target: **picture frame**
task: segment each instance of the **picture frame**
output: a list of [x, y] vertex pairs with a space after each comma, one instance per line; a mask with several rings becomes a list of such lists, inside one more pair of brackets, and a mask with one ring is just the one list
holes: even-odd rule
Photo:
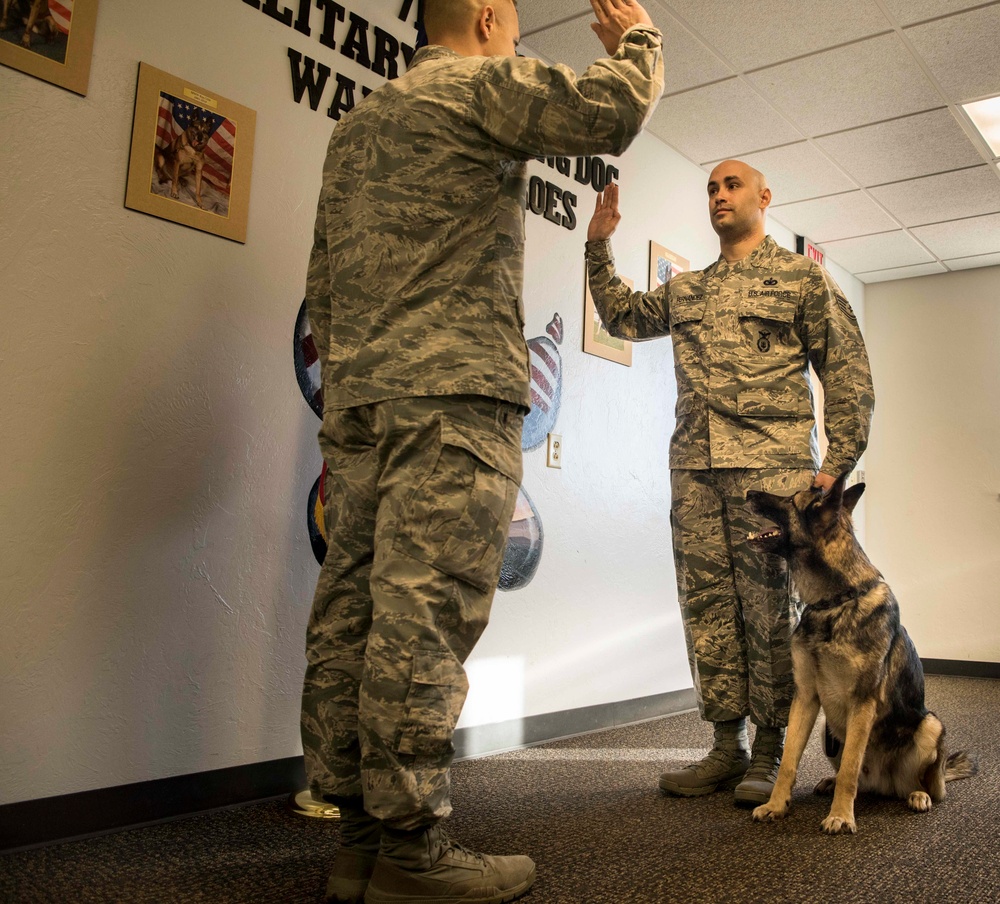
[[[585, 295], [583, 330], [583, 351], [625, 366], [632, 366], [632, 341], [612, 337], [604, 325], [594, 303], [589, 286], [589, 280], [585, 271], [584, 277]], [[634, 289], [634, 281], [619, 274], [618, 278], [630, 289]]]
[[649, 258], [649, 291], [653, 291], [674, 276], [690, 269], [689, 261], [662, 245], [651, 240]]
[[125, 207], [245, 244], [246, 240], [256, 120], [256, 112], [214, 92], [140, 62], [128, 172]]
[[88, 90], [98, 6], [98, 0], [9, 0], [0, 9], [0, 63], [86, 97]]

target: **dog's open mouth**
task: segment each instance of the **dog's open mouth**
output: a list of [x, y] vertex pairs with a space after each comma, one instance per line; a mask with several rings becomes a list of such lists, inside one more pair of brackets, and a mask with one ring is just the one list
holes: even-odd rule
[[781, 542], [784, 533], [778, 527], [773, 527], [757, 532], [752, 532], [748, 533], [746, 539], [749, 544], [754, 547], [765, 550], [773, 548]]

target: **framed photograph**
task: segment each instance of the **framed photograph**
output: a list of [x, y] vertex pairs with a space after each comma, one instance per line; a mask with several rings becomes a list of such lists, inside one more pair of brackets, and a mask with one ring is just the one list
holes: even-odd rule
[[[589, 287], [589, 281], [585, 273], [584, 281], [585, 289], [585, 305], [583, 329], [583, 351], [630, 367], [632, 360], [632, 342], [610, 336], [596, 309]], [[619, 279], [630, 289], [634, 288], [633, 281], [619, 274]]]
[[3, 0], [0, 22], [0, 63], [32, 75], [81, 95], [87, 95], [97, 12], [98, 0]]
[[125, 202], [126, 207], [244, 243], [246, 238], [256, 118], [255, 111], [146, 64], [140, 63]]
[[673, 275], [689, 270], [689, 262], [656, 242], [650, 241], [649, 284], [649, 292], [668, 282]]

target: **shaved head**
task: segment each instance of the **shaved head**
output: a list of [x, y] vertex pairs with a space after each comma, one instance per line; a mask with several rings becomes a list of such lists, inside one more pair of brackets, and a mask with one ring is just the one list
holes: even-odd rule
[[710, 178], [710, 182], [720, 183], [728, 177], [733, 176], [740, 178], [757, 191], [762, 191], [768, 188], [765, 176], [758, 170], [739, 160], [727, 160], [717, 165], [712, 171]]
[[473, 28], [484, 8], [488, 5], [496, 7], [510, 6], [516, 10], [517, 6], [516, 0], [423, 0], [423, 20], [428, 39], [431, 43], [440, 43], [440, 38], [464, 34]]

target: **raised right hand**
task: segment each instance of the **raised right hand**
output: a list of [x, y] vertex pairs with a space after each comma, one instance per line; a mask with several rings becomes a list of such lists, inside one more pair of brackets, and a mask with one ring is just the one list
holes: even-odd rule
[[587, 241], [608, 240], [613, 234], [621, 218], [618, 207], [618, 196], [619, 188], [616, 183], [610, 183], [604, 191], [597, 194], [595, 211], [588, 227]]
[[614, 55], [625, 31], [638, 24], [653, 25], [652, 21], [643, 7], [634, 0], [590, 0], [597, 22], [590, 25], [600, 39], [609, 55]]

